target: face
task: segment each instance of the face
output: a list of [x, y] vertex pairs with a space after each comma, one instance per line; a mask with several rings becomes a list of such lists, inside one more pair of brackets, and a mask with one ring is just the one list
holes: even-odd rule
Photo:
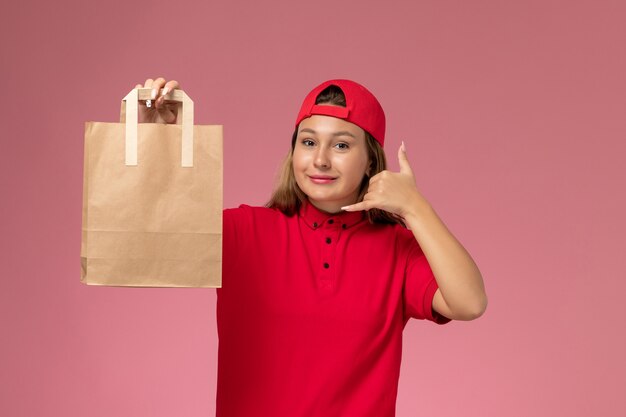
[[293, 153], [293, 168], [296, 181], [301, 190], [306, 194], [313, 205], [321, 210], [331, 213], [340, 212], [342, 206], [355, 203], [359, 193], [360, 184], [370, 165], [365, 136], [363, 129], [349, 122], [335, 117], [319, 115], [313, 115], [300, 123]]

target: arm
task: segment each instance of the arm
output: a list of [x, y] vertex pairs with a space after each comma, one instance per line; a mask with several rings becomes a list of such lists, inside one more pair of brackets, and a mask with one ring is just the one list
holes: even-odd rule
[[456, 320], [472, 320], [482, 316], [488, 303], [481, 274], [477, 266], [467, 251], [448, 229], [435, 212], [425, 201], [416, 200], [407, 211], [404, 217], [405, 221], [421, 247], [432, 270], [439, 287], [433, 298], [433, 309], [444, 316]]
[[481, 316], [487, 307], [487, 298], [481, 273], [470, 255], [447, 228], [427, 201], [417, 190], [413, 173], [410, 167], [403, 144], [398, 153], [400, 168], [400, 173], [384, 171], [371, 178], [368, 191], [362, 202], [345, 207], [346, 211], [363, 210], [378, 208], [396, 214], [404, 219], [424, 253], [432, 270], [439, 287], [433, 299], [433, 309], [445, 317], [457, 320], [472, 320]]

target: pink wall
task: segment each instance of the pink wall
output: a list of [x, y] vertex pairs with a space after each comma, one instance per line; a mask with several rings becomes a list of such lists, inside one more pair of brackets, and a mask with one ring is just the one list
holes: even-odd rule
[[421, 191], [482, 268], [490, 300], [486, 314], [475, 322], [455, 322], [442, 327], [416, 320], [407, 326], [397, 416], [626, 416], [625, 258], [624, 253], [626, 94], [626, 7], [622, 1], [395, 1], [382, 6], [373, 1], [255, 2], [69, 1], [24, 1], [3, 6], [0, 42], [2, 53], [2, 150], [0, 154], [1, 281], [0, 410], [1, 416], [206, 416], [214, 413], [216, 361], [215, 291], [194, 289], [135, 289], [88, 287], [79, 282], [83, 138], [84, 120], [116, 121], [121, 98], [137, 83], [158, 75], [179, 80], [196, 104], [196, 123], [225, 125], [225, 205], [262, 204], [269, 195], [277, 165], [285, 154], [300, 100], [315, 84], [332, 77], [349, 77], [365, 84], [379, 97], [388, 115], [387, 149], [396, 170], [395, 150], [404, 139]]

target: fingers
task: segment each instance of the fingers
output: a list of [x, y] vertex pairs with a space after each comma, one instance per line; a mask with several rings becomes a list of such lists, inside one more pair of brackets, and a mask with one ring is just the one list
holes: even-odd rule
[[406, 149], [403, 140], [402, 143], [398, 151], [398, 156], [400, 171], [401, 173], [410, 174], [412, 175], [413, 173], [408, 160], [406, 153]]
[[165, 96], [169, 93], [175, 89], [179, 88], [179, 84], [176, 80], [172, 80], [165, 83], [164, 86], [163, 90], [160, 97], [157, 99], [156, 104], [157, 108], [161, 108], [163, 105], [165, 101]]
[[369, 178], [369, 189], [371, 190], [373, 186], [381, 181], [389, 180], [392, 177], [396, 174], [391, 171], [387, 170], [384, 170]]
[[141, 108], [139, 116], [139, 120], [143, 123], [147, 122], [152, 123], [175, 123], [177, 119], [178, 109], [178, 103], [174, 103], [166, 99], [167, 94], [171, 93], [174, 89], [180, 89], [179, 81], [173, 80], [166, 81], [165, 77], [158, 77], [155, 79], [151, 78], [147, 78], [143, 84], [136, 84], [134, 89], [147, 88], [151, 89], [151, 98], [147, 100], [139, 100], [146, 105]]
[[175, 80], [170, 80], [165, 84], [164, 91], [164, 95], [171, 91], [175, 89], [180, 89], [180, 87], [179, 83]]
[[355, 211], [375, 209], [384, 210], [394, 214], [401, 215], [404, 207], [412, 194], [414, 190], [414, 176], [407, 157], [404, 142], [398, 151], [398, 157], [400, 165], [400, 173], [384, 170], [371, 177], [369, 180], [367, 192], [364, 196], [361, 202], [342, 207], [342, 210], [349, 211]]
[[[136, 84], [134, 88], [136, 89], [145, 88], [152, 88], [155, 82], [156, 81], [151, 78], [147, 78], [142, 86], [142, 84]], [[154, 100], [155, 96], [154, 91], [153, 89], [152, 100], [146, 100], [146, 107], [152, 107]], [[142, 101], [140, 100], [140, 102], [144, 102]]]
[[156, 109], [161, 109], [163, 102], [163, 96], [161, 90], [166, 83], [166, 79], [159, 77], [152, 82], [151, 89], [151, 96], [152, 100], [155, 100], [154, 104]]
[[159, 94], [160, 89], [165, 85], [166, 81], [164, 78], [160, 77], [152, 81], [150, 86], [145, 85], [147, 86], [145, 87], [150, 88], [152, 89], [151, 94], [151, 98], [152, 100], [156, 100]]
[[174, 80], [167, 81], [162, 77], [155, 78], [157, 79], [147, 78], [143, 84], [136, 84], [134, 88], [151, 88], [151, 105], [153, 105], [158, 109], [163, 109], [165, 101], [165, 96], [172, 91], [176, 89], [180, 89], [180, 85], [178, 81]]
[[340, 208], [343, 210], [351, 212], [354, 211], [359, 211], [368, 210], [369, 208], [366, 202], [362, 200], [362, 202], [346, 206]]

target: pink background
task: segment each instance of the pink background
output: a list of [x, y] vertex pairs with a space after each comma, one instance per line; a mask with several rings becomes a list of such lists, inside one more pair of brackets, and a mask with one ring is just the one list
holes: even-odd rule
[[196, 123], [225, 125], [225, 205], [263, 204], [269, 195], [278, 165], [286, 152], [295, 117], [304, 94], [324, 79], [347, 76], [364, 84], [378, 96], [388, 116], [387, 149], [392, 168], [397, 170], [396, 149], [404, 139], [420, 190], [481, 267], [490, 301], [486, 314], [475, 322], [454, 322], [442, 327], [412, 320], [406, 328], [397, 416], [626, 416], [625, 258], [624, 252], [626, 93], [626, 7], [624, 1], [400, 1], [383, 3], [371, 1], [175, 2], [114, 0], [106, 2], [30, 0], [3, 5], [0, 43], [2, 47], [2, 150], [0, 154], [1, 275], [0, 416], [205, 416], [214, 414], [216, 363], [215, 291], [195, 289], [140, 289], [89, 287], [79, 282], [83, 139], [84, 121], [117, 121], [121, 98], [137, 83], [158, 76], [179, 80], [196, 104]]

